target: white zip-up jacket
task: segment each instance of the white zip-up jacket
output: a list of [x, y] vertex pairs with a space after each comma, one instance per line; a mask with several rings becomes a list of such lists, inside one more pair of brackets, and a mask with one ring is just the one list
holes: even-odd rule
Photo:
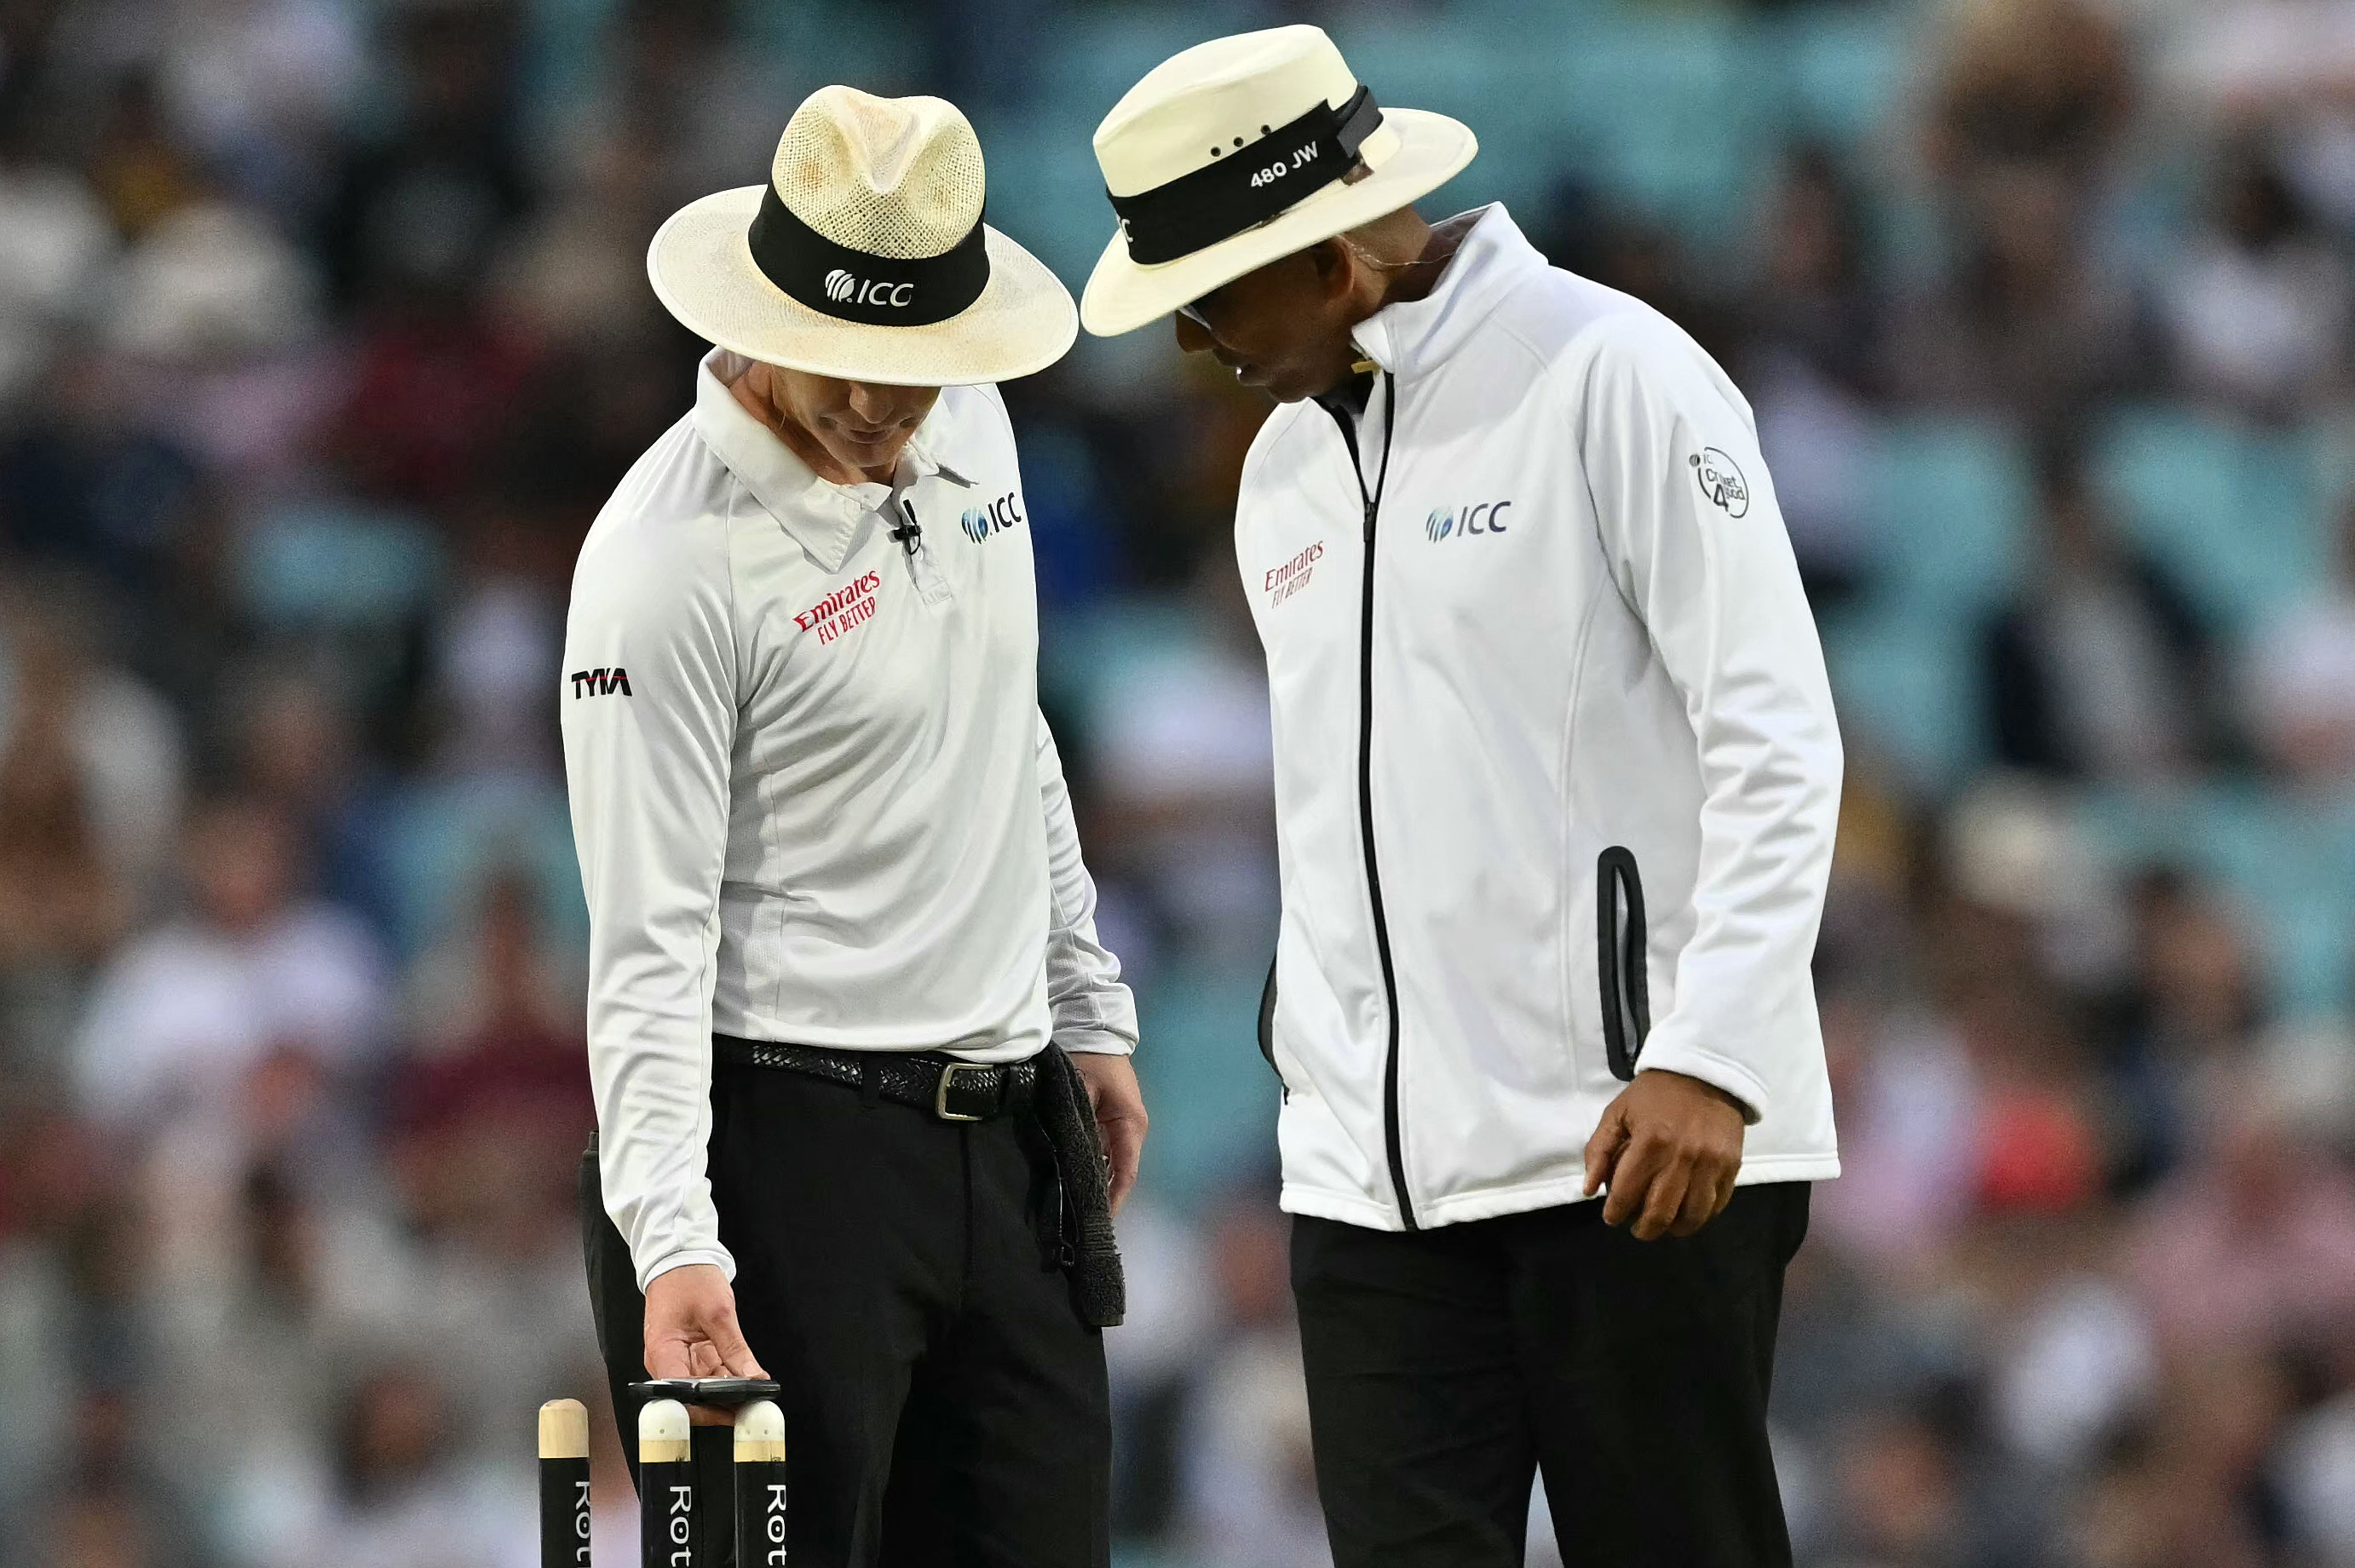
[[727, 386], [747, 362], [717, 350], [698, 369], [696, 407], [636, 462], [592, 525], [575, 569], [560, 702], [572, 819], [591, 920], [588, 1030], [605, 1205], [631, 1248], [640, 1284], [686, 1263], [734, 1264], [719, 1241], [706, 1170], [712, 1033], [839, 1049], [945, 1052], [980, 1063], [1024, 1059], [1052, 1038], [1071, 1051], [1128, 1052], [1137, 1037], [1133, 1001], [1094, 931], [1094, 891], [1082, 860], [1056, 748], [1037, 707], [1035, 574], [1012, 431], [995, 387], [948, 387], [907, 449], [894, 486], [824, 482], [734, 399]]
[[1362, 416], [1346, 424], [1314, 401], [1278, 408], [1246, 459], [1237, 516], [1238, 556], [1272, 681], [1283, 916], [1265, 1042], [1286, 1090], [1279, 1128], [1287, 1210], [1381, 1229], [1436, 1226], [1579, 1201], [1584, 1143], [1633, 1069], [1672, 1069], [1724, 1088], [1749, 1112], [1742, 1181], [1812, 1180], [1838, 1174], [1832, 1109], [1809, 969], [1831, 856], [1842, 758], [1820, 649], [1745, 401], [1719, 367], [1675, 324], [1633, 298], [1548, 266], [1499, 207], [1480, 216], [1428, 298], [1383, 309], [1355, 334], [1380, 371]]

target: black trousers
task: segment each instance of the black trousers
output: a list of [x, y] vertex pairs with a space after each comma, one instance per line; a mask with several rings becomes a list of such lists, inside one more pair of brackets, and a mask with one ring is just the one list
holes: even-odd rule
[[[777, 1069], [720, 1066], [715, 1070], [709, 1166], [722, 1241], [737, 1262], [736, 1307], [751, 1349], [781, 1387], [788, 1448], [788, 1552], [796, 1568], [1100, 1568], [1109, 1563], [1109, 1404], [1101, 1332], [1079, 1322], [1064, 1277], [1043, 1252], [1035, 1216], [1050, 1196], [1049, 1155], [1021, 1118], [960, 1125], [829, 1082]], [[584, 1163], [584, 1220], [599, 1336], [634, 1470], [637, 1404], [625, 1384], [642, 1379], [643, 1306], [623, 1240], [602, 1212], [592, 1164]], [[698, 1427], [697, 1455], [714, 1563], [726, 1564], [728, 1430]]]
[[1717, 1219], [1692, 1237], [1642, 1242], [1603, 1224], [1598, 1202], [1418, 1232], [1389, 1233], [1303, 1216], [1295, 1221], [1292, 1264], [1307, 1381], [1316, 1475], [1337, 1568], [1482, 1568], [1523, 1563], [1532, 1478], [1541, 1467], [1564, 1562], [1580, 1568], [1787, 1568], [1792, 1556], [1768, 1445], [1765, 1416], [1784, 1271], [1806, 1233], [1809, 1189], [1797, 1183], [1742, 1187]]

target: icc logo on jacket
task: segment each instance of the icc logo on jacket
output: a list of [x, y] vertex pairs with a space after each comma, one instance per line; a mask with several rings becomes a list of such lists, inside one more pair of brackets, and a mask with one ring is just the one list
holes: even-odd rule
[[1426, 536], [1434, 543], [1455, 535], [1466, 535], [1501, 534], [1508, 531], [1502, 516], [1512, 503], [1508, 500], [1471, 504], [1462, 508], [1444, 507], [1433, 511], [1427, 518], [1425, 527]]

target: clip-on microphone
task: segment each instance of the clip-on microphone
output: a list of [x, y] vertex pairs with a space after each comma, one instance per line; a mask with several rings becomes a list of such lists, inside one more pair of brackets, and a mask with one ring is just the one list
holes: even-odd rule
[[903, 498], [900, 503], [905, 521], [892, 524], [888, 536], [896, 543], [901, 544], [907, 554], [911, 556], [916, 554], [922, 540], [922, 529], [910, 502]]

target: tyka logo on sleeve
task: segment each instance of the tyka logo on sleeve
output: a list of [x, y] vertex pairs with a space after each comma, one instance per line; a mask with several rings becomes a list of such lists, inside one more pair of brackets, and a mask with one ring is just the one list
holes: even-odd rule
[[617, 694], [625, 697], [633, 695], [626, 669], [616, 666], [572, 673], [570, 677], [575, 699], [587, 695], [602, 695]]

